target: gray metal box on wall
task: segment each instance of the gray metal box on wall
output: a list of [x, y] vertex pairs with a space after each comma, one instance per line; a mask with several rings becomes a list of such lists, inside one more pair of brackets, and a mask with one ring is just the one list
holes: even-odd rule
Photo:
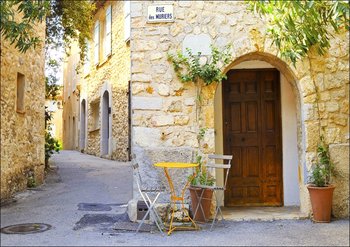
[[[147, 213], [148, 209], [148, 208], [145, 202], [143, 201], [138, 201], [137, 204], [137, 220], [142, 220], [146, 213]], [[146, 220], [149, 220], [149, 213], [146, 218]]]

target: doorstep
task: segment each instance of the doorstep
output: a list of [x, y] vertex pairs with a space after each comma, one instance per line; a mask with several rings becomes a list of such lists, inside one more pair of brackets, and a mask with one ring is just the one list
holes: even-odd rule
[[287, 220], [295, 219], [306, 219], [310, 217], [307, 214], [300, 212], [300, 207], [287, 206], [285, 207], [225, 207], [222, 209], [223, 215], [226, 220], [237, 221], [251, 221], [255, 220], [260, 221]]

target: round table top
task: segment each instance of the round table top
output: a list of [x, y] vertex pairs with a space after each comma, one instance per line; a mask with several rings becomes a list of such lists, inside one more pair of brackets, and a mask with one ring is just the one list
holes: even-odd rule
[[160, 163], [156, 163], [153, 165], [157, 167], [168, 168], [190, 168], [197, 167], [200, 165], [197, 163], [192, 163], [176, 162], [158, 162]]

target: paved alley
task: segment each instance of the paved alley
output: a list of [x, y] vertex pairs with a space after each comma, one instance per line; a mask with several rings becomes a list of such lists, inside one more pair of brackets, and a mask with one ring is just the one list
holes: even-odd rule
[[[117, 231], [113, 229], [114, 222], [126, 216], [126, 204], [132, 197], [132, 170], [128, 163], [119, 162], [102, 159], [74, 151], [61, 151], [60, 154], [54, 155], [52, 164], [58, 168], [56, 173], [50, 174], [43, 186], [16, 195], [17, 202], [1, 207], [1, 227], [23, 223], [45, 223], [53, 226], [50, 230], [40, 233], [22, 235], [1, 233], [1, 246], [124, 246], [128, 245], [141, 246], [177, 246], [181, 245], [192, 246], [230, 246], [235, 245], [260, 246], [265, 245], [344, 246], [349, 246], [349, 220], [334, 220], [328, 224], [316, 224], [308, 220], [250, 221], [237, 222], [226, 221], [224, 225], [218, 224], [211, 233], [206, 227], [200, 231], [189, 231], [175, 232], [170, 236], [163, 236], [158, 232], [142, 232], [136, 235], [132, 232], [124, 231]], [[96, 220], [92, 220], [95, 216]]]

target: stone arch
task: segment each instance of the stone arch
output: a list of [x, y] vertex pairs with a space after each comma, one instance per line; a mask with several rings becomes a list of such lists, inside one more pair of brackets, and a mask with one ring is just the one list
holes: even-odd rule
[[109, 150], [109, 111], [110, 107], [109, 96], [109, 92], [106, 90], [103, 94], [102, 98], [101, 121], [101, 155], [107, 155], [109, 154], [108, 150]]
[[[244, 62], [259, 61], [267, 63], [278, 70], [292, 89], [294, 98], [295, 110], [295, 123], [296, 132], [294, 138], [296, 139], [295, 163], [298, 167], [295, 167], [295, 179], [294, 184], [298, 193], [299, 195], [299, 200], [298, 204], [301, 206], [303, 205], [302, 201], [305, 193], [301, 190], [303, 182], [301, 178], [301, 174], [302, 172], [305, 181], [305, 168], [303, 164], [305, 163], [304, 141], [301, 115], [301, 101], [300, 86], [297, 78], [290, 67], [283, 61], [279, 58], [271, 54], [262, 52], [251, 52], [236, 58], [224, 69], [224, 73], [226, 73], [231, 69], [235, 68]], [[218, 108], [219, 102], [222, 102], [221, 92], [221, 85], [219, 85], [215, 95], [214, 104], [214, 118], [216, 134], [215, 139], [215, 146], [216, 152], [223, 152], [223, 148], [218, 143], [223, 143], [223, 133], [217, 130], [223, 127], [218, 125], [218, 118], [222, 117], [222, 106]], [[289, 188], [283, 188], [284, 191]], [[282, 145], [285, 145], [284, 141]]]
[[100, 92], [100, 103], [101, 115], [100, 144], [100, 156], [106, 158], [111, 158], [112, 148], [112, 94], [112, 87], [110, 83], [111, 82], [106, 81], [101, 87]]

